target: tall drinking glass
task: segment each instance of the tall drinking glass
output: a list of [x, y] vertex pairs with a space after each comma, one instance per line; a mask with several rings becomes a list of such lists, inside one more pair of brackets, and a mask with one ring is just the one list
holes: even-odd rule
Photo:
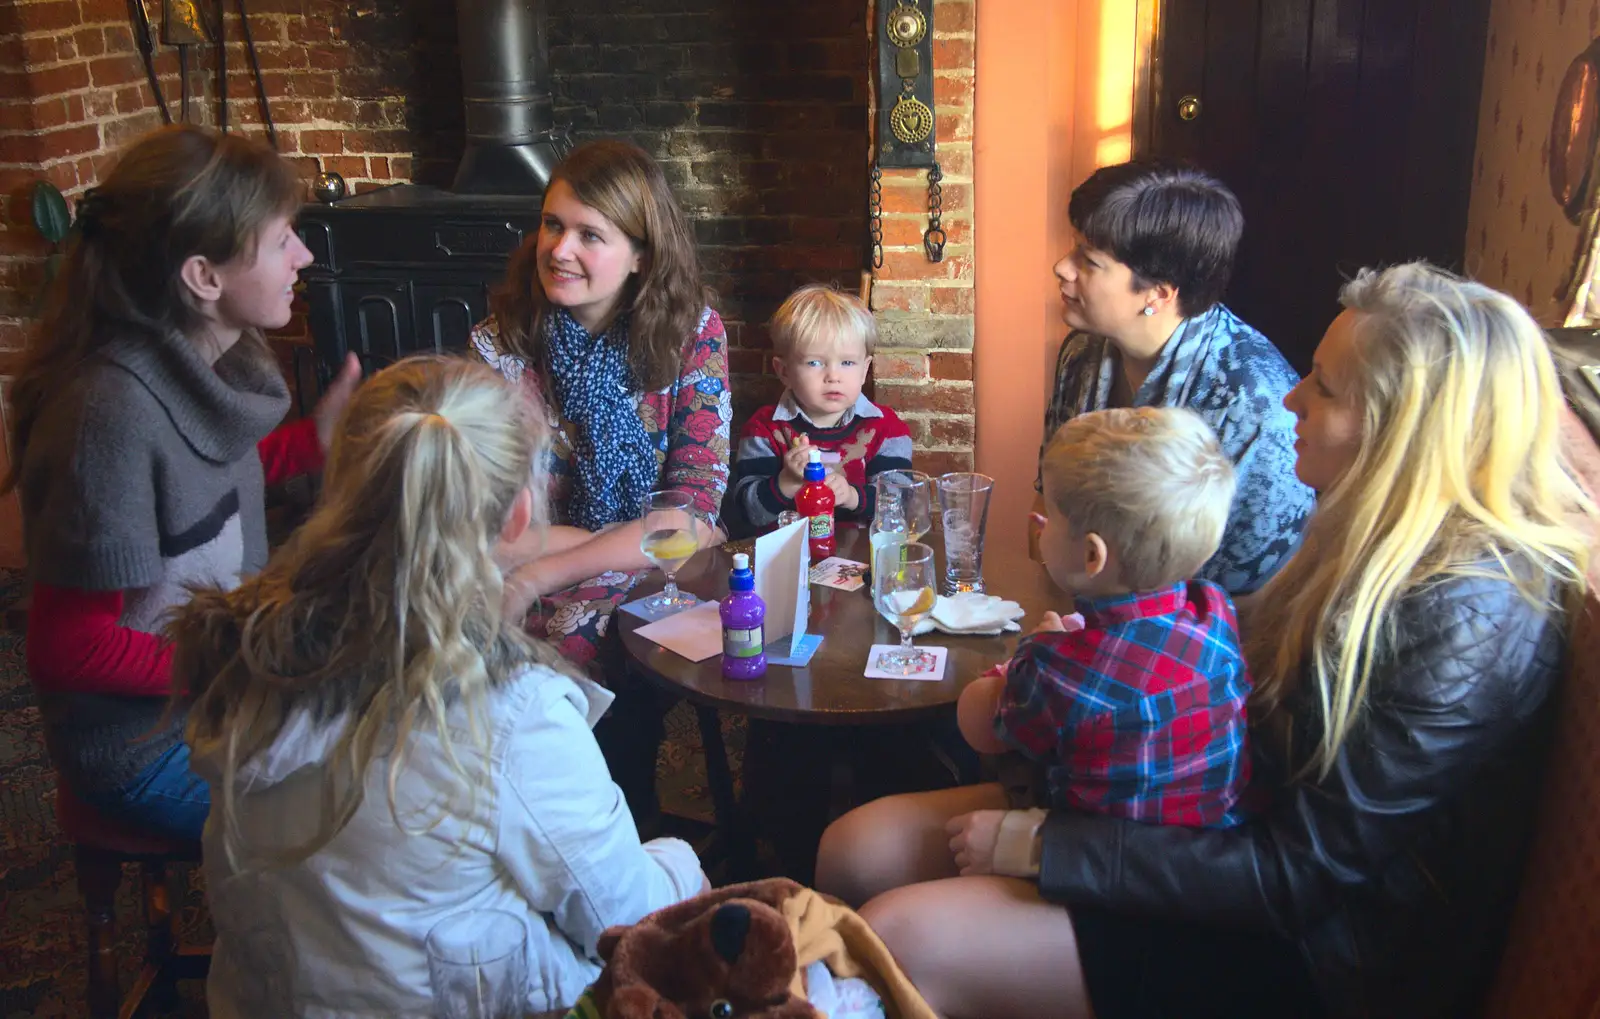
[[994, 480], [983, 474], [957, 472], [943, 475], [937, 480], [945, 546], [945, 591], [952, 595], [967, 592], [985, 592], [982, 564], [988, 508]]
[[528, 1012], [527, 934], [522, 918], [506, 911], [487, 909], [459, 913], [436, 923], [425, 938], [436, 1019], [522, 1019]]
[[924, 473], [912, 470], [896, 470], [882, 473], [878, 477], [878, 498], [888, 497], [898, 503], [900, 515], [907, 525], [908, 541], [919, 541], [931, 529], [934, 494], [934, 479]]
[[901, 633], [900, 647], [881, 654], [872, 665], [885, 671], [908, 675], [929, 670], [937, 660], [933, 654], [914, 648], [912, 632], [916, 625], [931, 612], [936, 599], [934, 554], [931, 547], [918, 543], [889, 544], [875, 551], [872, 565], [875, 603], [893, 620]]
[[643, 535], [641, 539], [641, 552], [665, 572], [666, 582], [662, 592], [643, 601], [644, 607], [652, 613], [668, 614], [698, 604], [698, 598], [680, 593], [675, 581], [676, 571], [698, 551], [698, 531], [700, 520], [690, 495], [683, 491], [655, 491], [646, 496], [642, 508]]
[[892, 471], [877, 476], [873, 481], [875, 493], [875, 508], [874, 517], [869, 527], [869, 564], [875, 563], [877, 554], [880, 549], [892, 544], [903, 544], [911, 540], [898, 488], [894, 484], [891, 477]]

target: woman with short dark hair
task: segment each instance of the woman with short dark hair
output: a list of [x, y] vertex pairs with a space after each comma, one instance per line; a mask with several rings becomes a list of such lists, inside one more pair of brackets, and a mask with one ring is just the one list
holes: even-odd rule
[[1055, 267], [1070, 333], [1061, 348], [1044, 434], [1046, 443], [1066, 419], [1110, 407], [1185, 407], [1198, 413], [1214, 428], [1237, 471], [1238, 489], [1221, 546], [1199, 575], [1240, 596], [1265, 584], [1294, 551], [1313, 504], [1312, 492], [1294, 477], [1293, 418], [1280, 403], [1299, 378], [1275, 346], [1221, 304], [1244, 226], [1237, 198], [1221, 183], [1197, 170], [1158, 163], [1134, 162], [1099, 169], [1074, 191], [1069, 206], [1074, 245]]

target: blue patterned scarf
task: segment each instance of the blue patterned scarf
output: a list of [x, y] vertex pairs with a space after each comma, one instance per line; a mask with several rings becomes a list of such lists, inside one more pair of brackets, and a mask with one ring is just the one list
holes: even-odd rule
[[576, 426], [572, 488], [568, 514], [574, 524], [592, 532], [612, 523], [638, 518], [644, 498], [657, 483], [660, 468], [654, 449], [637, 410], [638, 385], [628, 363], [628, 317], [624, 312], [601, 337], [592, 337], [564, 308], [552, 308], [545, 321], [549, 379], [561, 414]]

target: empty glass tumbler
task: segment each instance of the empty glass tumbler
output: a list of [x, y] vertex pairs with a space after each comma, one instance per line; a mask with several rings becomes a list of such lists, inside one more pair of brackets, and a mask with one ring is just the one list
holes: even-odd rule
[[435, 924], [427, 936], [426, 943], [436, 1019], [524, 1019], [528, 1011], [527, 933], [522, 917], [501, 910], [485, 909], [458, 913]]
[[945, 592], [950, 595], [968, 592], [985, 592], [982, 565], [987, 516], [994, 480], [983, 474], [958, 472], [941, 475], [937, 484], [945, 551]]

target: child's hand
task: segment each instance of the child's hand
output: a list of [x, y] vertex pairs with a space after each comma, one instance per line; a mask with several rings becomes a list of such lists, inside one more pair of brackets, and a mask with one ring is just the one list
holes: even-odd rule
[[804, 471], [809, 459], [810, 445], [808, 437], [802, 434], [795, 436], [793, 446], [783, 454], [783, 467], [778, 480], [779, 492], [787, 499], [792, 499], [805, 482]]
[[1047, 611], [1031, 634], [1051, 632], [1075, 632], [1084, 628], [1084, 621], [1080, 614], [1074, 613], [1064, 617], [1054, 611]]
[[1032, 633], [1051, 632], [1066, 632], [1067, 628], [1059, 614], [1054, 611], [1046, 611]]
[[825, 482], [834, 495], [836, 508], [842, 510], [852, 510], [857, 508], [859, 504], [859, 495], [854, 487], [847, 480], [841, 472], [831, 471], [826, 475]]

